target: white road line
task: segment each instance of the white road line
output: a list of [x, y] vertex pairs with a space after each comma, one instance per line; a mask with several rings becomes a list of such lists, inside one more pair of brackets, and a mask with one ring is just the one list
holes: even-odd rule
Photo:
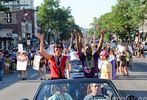
[[37, 75], [39, 73], [36, 73], [30, 76], [31, 78]]

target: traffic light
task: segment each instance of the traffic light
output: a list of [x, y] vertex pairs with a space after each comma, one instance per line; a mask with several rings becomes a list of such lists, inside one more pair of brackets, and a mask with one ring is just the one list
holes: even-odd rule
[[30, 33], [26, 33], [26, 36], [27, 40], [30, 40]]
[[31, 44], [31, 37], [30, 33], [26, 33], [26, 41], [28, 46], [32, 45]]

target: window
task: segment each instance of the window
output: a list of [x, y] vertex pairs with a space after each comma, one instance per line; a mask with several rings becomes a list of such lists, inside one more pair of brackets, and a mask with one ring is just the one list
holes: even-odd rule
[[8, 15], [6, 15], [7, 17], [7, 23], [12, 23], [12, 13], [10, 12], [5, 13]]

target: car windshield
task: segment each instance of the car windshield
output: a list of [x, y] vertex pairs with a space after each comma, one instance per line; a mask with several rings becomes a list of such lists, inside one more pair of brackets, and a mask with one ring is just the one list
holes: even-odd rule
[[61, 81], [60, 83], [58, 82], [52, 82], [50, 81], [43, 85], [42, 85], [41, 89], [38, 93], [35, 99], [36, 100], [91, 100], [90, 98], [94, 98], [92, 100], [111, 100], [118, 97], [117, 91], [115, 89], [112, 84], [106, 81], [98, 82], [100, 81], [75, 81], [66, 81], [68, 82]]

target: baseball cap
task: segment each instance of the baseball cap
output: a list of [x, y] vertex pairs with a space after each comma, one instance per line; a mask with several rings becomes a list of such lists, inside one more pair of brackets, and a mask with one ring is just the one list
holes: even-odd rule
[[103, 50], [100, 54], [100, 56], [102, 56], [109, 57], [109, 53], [107, 51]]

